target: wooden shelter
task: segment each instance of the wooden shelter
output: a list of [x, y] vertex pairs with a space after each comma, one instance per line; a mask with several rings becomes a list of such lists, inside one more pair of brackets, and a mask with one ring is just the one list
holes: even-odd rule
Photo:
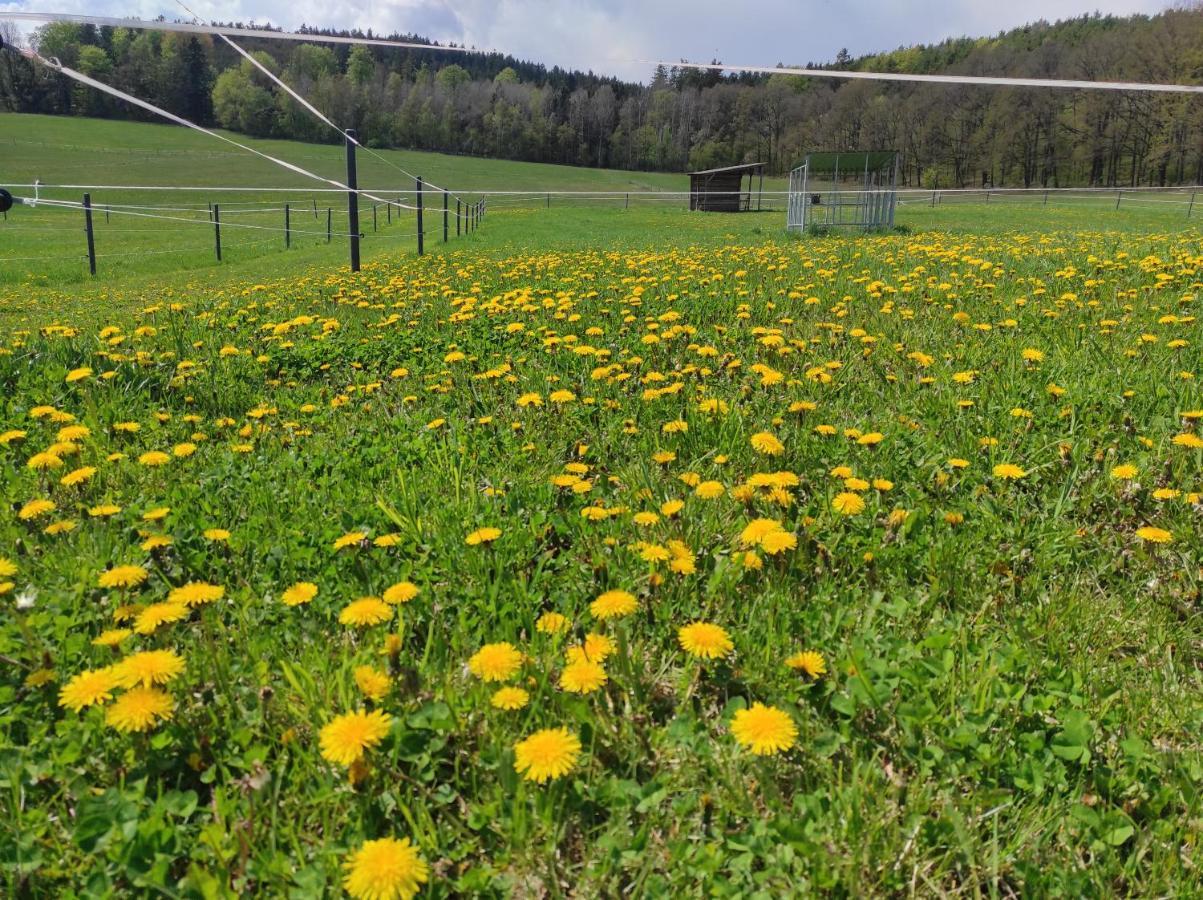
[[[760, 210], [763, 187], [763, 181], [765, 164], [757, 162], [690, 172], [690, 210], [729, 212]], [[748, 180], [747, 191], [742, 187], [745, 174]], [[759, 182], [754, 185], [758, 176]]]

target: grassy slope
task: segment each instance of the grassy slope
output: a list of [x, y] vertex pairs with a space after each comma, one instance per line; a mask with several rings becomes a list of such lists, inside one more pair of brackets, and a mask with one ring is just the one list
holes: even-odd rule
[[[170, 126], [98, 120], [2, 114], [0, 122], [0, 183], [129, 184], [296, 188], [285, 194], [93, 191], [93, 202], [175, 206], [192, 211], [165, 213], [193, 221], [165, 221], [96, 213], [101, 288], [160, 284], [164, 278], [207, 283], [284, 275], [299, 263], [336, 267], [347, 258], [342, 197], [312, 191], [315, 183], [201, 135]], [[555, 199], [550, 213], [539, 201], [523, 209], [495, 196], [488, 227], [471, 237], [472, 247], [588, 246], [604, 240], [626, 245], [780, 235], [784, 219], [780, 211], [751, 216], [683, 216], [679, 205], [635, 200], [628, 211], [618, 198], [608, 201]], [[1002, 231], [1037, 227], [1042, 229], [1095, 228], [1178, 231], [1186, 224], [1181, 206], [1127, 199], [1118, 213], [1110, 197], [1091, 203], [1000, 202], [997, 195], [990, 204], [947, 201], [935, 208], [920, 200], [899, 205], [898, 223], [917, 230]], [[685, 189], [682, 175], [589, 169], [405, 151], [380, 151], [387, 160], [433, 182], [468, 191], [535, 190], [641, 191]], [[80, 212], [18, 206], [0, 226], [0, 286], [34, 285], [92, 290], [86, 270]], [[387, 225], [384, 209], [378, 210], [378, 232], [372, 229], [371, 201], [365, 201], [360, 224], [366, 235], [362, 254], [370, 260], [414, 251], [412, 212]], [[340, 147], [280, 141], [257, 141], [239, 136], [246, 143], [329, 177], [343, 178], [343, 155]], [[362, 153], [359, 180], [366, 189], [411, 188], [405, 175]], [[223, 205], [223, 264], [217, 266], [206, 204], [214, 199]], [[242, 229], [236, 223], [281, 229], [285, 200], [293, 206], [293, 252], [285, 253], [279, 230]], [[334, 242], [325, 244], [325, 206], [333, 207]], [[43, 196], [79, 201], [82, 190], [45, 191]], [[270, 211], [248, 213], [246, 204], [266, 204]], [[430, 235], [428, 251], [441, 252], [437, 234]], [[782, 190], [784, 182], [768, 180], [765, 189]], [[440, 227], [437, 213], [426, 229]]]

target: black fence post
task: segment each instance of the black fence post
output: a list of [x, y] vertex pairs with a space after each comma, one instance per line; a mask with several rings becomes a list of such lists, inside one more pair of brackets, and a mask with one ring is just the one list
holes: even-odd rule
[[89, 192], [83, 195], [83, 205], [85, 216], [85, 225], [90, 275], [96, 276], [96, 261], [91, 200]]
[[215, 228], [215, 242], [216, 258], [219, 263], [222, 259], [221, 236], [221, 228], [220, 221], [219, 204], [212, 204], [212, 215]]
[[346, 160], [348, 195], [348, 224], [350, 248], [350, 267], [352, 272], [360, 272], [360, 231], [356, 163], [355, 151], [356, 145], [356, 132], [349, 128], [345, 133]]
[[105, 209], [105, 214], [106, 224], [110, 224], [110, 207], [106, 206]]
[[319, 219], [318, 213], [318, 209], [316, 203], [316, 197], [312, 198], [313, 208], [313, 216], [315, 221]]
[[1190, 219], [1195, 200], [1196, 192], [1192, 192], [1187, 212], [1187, 218]]
[[1117, 191], [1116, 210], [1119, 210], [1122, 197], [1122, 191]]
[[448, 191], [444, 188], [443, 195], [443, 242], [446, 243], [449, 237], [449, 198]]
[[550, 209], [550, 193], [547, 193], [546, 198], [546, 207]]
[[285, 227], [284, 225], [285, 234], [286, 248], [289, 248], [291, 243], [290, 218], [290, 207], [287, 202], [284, 207], [284, 213]]
[[391, 225], [391, 216], [392, 202], [386, 203], [386, 224]]
[[378, 229], [377, 204], [372, 205], [373, 226], [373, 230], [375, 233]]
[[457, 198], [456, 215], [456, 234], [458, 238], [461, 234], [461, 219], [462, 215], [461, 210], [461, 200]]
[[328, 207], [327, 211], [326, 234], [326, 242], [330, 244], [332, 233], [332, 208]]
[[417, 228], [417, 254], [420, 256], [424, 254], [424, 235], [423, 212], [423, 182], [421, 177], [416, 177], [416, 206]]

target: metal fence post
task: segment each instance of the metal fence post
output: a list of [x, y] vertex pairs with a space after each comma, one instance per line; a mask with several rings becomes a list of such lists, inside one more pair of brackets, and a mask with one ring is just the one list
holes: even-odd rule
[[345, 133], [346, 160], [348, 193], [347, 198], [350, 253], [350, 267], [352, 272], [360, 272], [360, 231], [358, 201], [357, 174], [355, 151], [356, 145], [356, 132], [349, 128]]
[[1187, 212], [1187, 218], [1190, 219], [1195, 200], [1196, 192], [1192, 192]]
[[326, 242], [330, 244], [332, 233], [332, 208], [328, 207], [327, 211], [326, 234]]
[[85, 216], [85, 225], [90, 275], [96, 276], [96, 261], [91, 200], [89, 192], [83, 195], [83, 205]]
[[449, 237], [449, 196], [448, 191], [444, 188], [443, 195], [443, 242], [446, 243]]
[[215, 244], [216, 258], [219, 263], [222, 259], [221, 238], [221, 233], [219, 204], [214, 203], [212, 207], [212, 214], [215, 230]]
[[424, 255], [424, 236], [423, 213], [423, 181], [421, 177], [416, 177], [416, 205], [417, 227], [418, 232], [417, 237], [417, 252], [419, 256]]
[[291, 240], [290, 217], [290, 206], [287, 202], [284, 207], [284, 224], [286, 248], [290, 248]]
[[457, 197], [456, 216], [456, 234], [458, 238], [461, 234], [461, 220], [462, 216], [461, 207], [461, 201]]

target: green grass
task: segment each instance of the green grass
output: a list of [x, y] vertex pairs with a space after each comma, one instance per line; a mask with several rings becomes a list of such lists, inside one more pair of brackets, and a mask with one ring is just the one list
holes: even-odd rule
[[[1057, 208], [1033, 228], [1030, 208], [990, 204], [902, 209], [910, 234], [787, 237], [776, 214], [718, 216], [663, 209], [497, 209], [473, 236], [431, 247], [428, 256], [367, 241], [364, 272], [348, 273], [343, 247], [318, 245], [177, 270], [133, 264], [73, 283], [66, 272], [0, 287], [0, 658], [0, 880], [7, 896], [337, 896], [344, 862], [367, 839], [410, 837], [432, 869], [422, 896], [1198, 895], [1199, 785], [1202, 450], [1191, 446], [1203, 420], [1197, 312], [1203, 262], [1199, 231], [1155, 208], [1104, 219], [1101, 209]], [[106, 719], [124, 695], [76, 712], [58, 702], [70, 679], [144, 649], [174, 650], [187, 668], [165, 685], [173, 715], [131, 734]], [[188, 581], [221, 585], [225, 595], [114, 649], [93, 645], [125, 605], [159, 603]], [[382, 710], [390, 725], [356, 777], [322, 754], [320, 734], [337, 716], [360, 708]], [[516, 772], [516, 745], [538, 729], [563, 726], [581, 741], [581, 755], [565, 776], [539, 786]], [[467, 663], [484, 644], [505, 641], [524, 654], [508, 683], [530, 692], [526, 708], [503, 713]], [[780, 709], [798, 732], [788, 751], [757, 757], [738, 742], [732, 727], [754, 702]], [[579, 696], [560, 687], [570, 649], [592, 632], [611, 638], [604, 688]], [[405, 579], [420, 589], [383, 624], [360, 628], [339, 623], [346, 605]], [[678, 629], [697, 620], [724, 627], [734, 650], [704, 662], [683, 652]], [[590, 603], [611, 588], [637, 597], [634, 615], [599, 621]], [[103, 590], [97, 578], [117, 563], [145, 566], [145, 585]], [[386, 696], [368, 699], [354, 673], [367, 665], [390, 676]], [[811, 678], [785, 665], [800, 650], [820, 652], [827, 671]], [[780, 523], [778, 544], [743, 539], [757, 517]], [[284, 590], [302, 580], [319, 587], [312, 603], [285, 606]], [[844, 516], [833, 502], [843, 492], [862, 497], [864, 510]], [[547, 611], [569, 619], [560, 636], [538, 630]], [[487, 525], [501, 530], [494, 542], [470, 546], [465, 538]], [[764, 453], [761, 431], [781, 440], [781, 454]], [[1147, 525], [1169, 532], [1167, 544], [1140, 537]], [[704, 500], [700, 483], [718, 482], [723, 495]]]
[[[282, 275], [299, 264], [336, 266], [347, 258], [345, 198], [313, 190], [318, 183], [199, 134], [175, 126], [0, 113], [3, 185], [41, 182], [59, 184], [192, 186], [203, 190], [151, 192], [93, 190], [99, 285], [150, 285], [183, 272], [206, 283]], [[601, 229], [610, 240], [629, 246], [651, 241], [718, 241], [781, 235], [785, 221], [782, 210], [742, 216], [681, 216], [685, 202], [639, 199], [640, 192], [688, 190], [684, 175], [599, 170], [404, 151], [378, 151], [392, 166], [360, 152], [360, 183], [367, 191], [411, 191], [413, 183], [392, 165], [423, 176], [429, 181], [467, 192], [463, 200], [474, 202], [487, 191], [631, 191], [635, 198], [551, 198], [551, 205], [529, 193], [520, 203], [501, 195], [493, 196], [489, 228], [471, 238], [489, 248], [528, 246], [591, 246]], [[1179, 231], [1190, 224], [1181, 206], [1138, 196], [1126, 198], [1117, 212], [1113, 196], [1050, 202], [995, 195], [990, 203], [944, 195], [938, 207], [911, 195], [898, 207], [897, 224], [915, 231], [942, 230], [980, 232], [1106, 228], [1124, 232]], [[75, 286], [89, 284], [81, 211], [18, 206], [0, 224], [0, 285]], [[415, 214], [400, 210], [389, 224], [385, 208], [378, 208], [373, 229], [372, 202], [362, 200], [363, 259], [387, 259], [416, 250]], [[346, 177], [341, 147], [232, 137], [329, 178]], [[105, 204], [174, 207], [191, 211], [142, 211], [192, 220], [170, 221], [104, 213]], [[434, 196], [425, 221], [428, 251], [440, 252], [441, 198]], [[217, 263], [208, 206], [213, 201], [223, 206], [223, 263]], [[292, 250], [284, 250], [283, 203], [292, 206]], [[80, 202], [83, 190], [44, 190], [41, 196]], [[784, 179], [765, 179], [766, 190], [785, 190]], [[327, 207], [332, 208], [332, 242], [325, 241]], [[251, 187], [290, 188], [285, 194], [252, 192]], [[213, 187], [247, 188], [230, 192], [206, 191]]]

